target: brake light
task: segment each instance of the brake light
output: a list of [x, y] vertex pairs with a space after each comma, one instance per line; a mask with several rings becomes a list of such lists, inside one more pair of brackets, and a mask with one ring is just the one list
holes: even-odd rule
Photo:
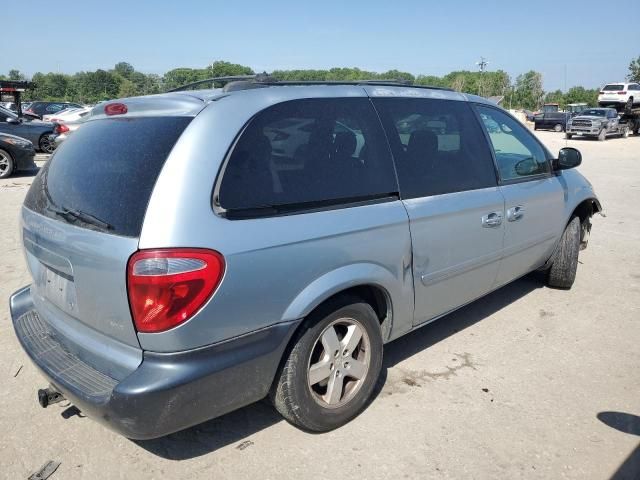
[[54, 128], [54, 132], [58, 134], [60, 134], [68, 132], [70, 130], [69, 127], [63, 124], [57, 124]]
[[105, 105], [104, 110], [104, 111], [106, 115], [117, 115], [126, 114], [128, 110], [127, 105], [123, 103], [112, 103]]
[[607, 92], [602, 91], [599, 92], [600, 95], [603, 95]]
[[225, 264], [223, 256], [219, 253], [211, 250], [176, 248], [175, 249], [143, 250], [136, 253], [129, 259], [127, 271], [127, 284], [130, 307], [134, 322], [138, 332], [149, 333], [161, 332], [174, 327], [186, 321], [194, 315], [214, 293], [224, 274]]
[[617, 92], [619, 95], [623, 95], [627, 93], [624, 91], [619, 91]]

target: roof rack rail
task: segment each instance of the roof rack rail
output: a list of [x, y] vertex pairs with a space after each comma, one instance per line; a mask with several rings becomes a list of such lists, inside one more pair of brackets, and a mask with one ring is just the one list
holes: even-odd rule
[[236, 81], [248, 80], [252, 80], [256, 79], [257, 75], [237, 75], [235, 76], [228, 76], [214, 77], [193, 82], [168, 90], [168, 92], [176, 92], [183, 91], [192, 87], [213, 82], [222, 82], [226, 83]]
[[266, 85], [274, 86], [299, 85], [362, 85], [385, 86], [402, 86], [414, 88], [434, 89], [437, 90], [453, 91], [453, 89], [447, 87], [443, 87], [423, 85], [415, 85], [409, 80], [385, 79], [367, 79], [350, 81], [332, 80], [317, 80], [305, 81], [268, 79], [264, 80], [256, 79], [256, 81]]
[[183, 91], [195, 86], [216, 82], [225, 83], [225, 87], [232, 87], [228, 90], [238, 90], [254, 88], [262, 86], [278, 86], [331, 85], [361, 85], [384, 86], [401, 86], [414, 88], [433, 89], [437, 90], [454, 91], [450, 88], [424, 85], [415, 85], [409, 80], [387, 79], [366, 79], [349, 81], [335, 80], [280, 80], [265, 73], [253, 75], [245, 75], [214, 77], [186, 84], [168, 91], [169, 92], [176, 92]]

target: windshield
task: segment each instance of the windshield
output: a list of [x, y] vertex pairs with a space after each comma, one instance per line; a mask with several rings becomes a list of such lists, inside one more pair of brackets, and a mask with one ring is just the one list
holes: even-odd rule
[[624, 85], [618, 84], [609, 84], [611, 85], [606, 85], [603, 89], [603, 91], [620, 91], [624, 90]]
[[581, 115], [590, 116], [599, 116], [603, 117], [606, 116], [606, 110], [602, 109], [587, 109], [589, 110], [584, 110]]

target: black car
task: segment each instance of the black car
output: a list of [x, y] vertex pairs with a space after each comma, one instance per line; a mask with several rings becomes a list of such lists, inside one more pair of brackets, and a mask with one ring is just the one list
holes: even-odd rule
[[41, 118], [45, 115], [57, 113], [65, 109], [70, 108], [80, 108], [83, 106], [76, 103], [64, 102], [55, 102], [35, 101], [30, 104], [29, 109], [24, 109], [24, 113]]
[[536, 114], [534, 118], [534, 130], [543, 129], [551, 129], [558, 132], [565, 131], [567, 122], [572, 115], [568, 112], [547, 112]]
[[54, 124], [36, 120], [31, 120], [28, 118], [19, 118], [16, 113], [10, 111], [4, 108], [0, 107], [0, 133], [5, 133], [27, 139], [31, 142], [40, 150], [46, 153], [52, 153], [55, 149], [55, 142], [51, 141], [51, 136], [54, 132]]
[[28, 140], [12, 135], [0, 133], [0, 178], [5, 178], [17, 171], [33, 170], [37, 168], [34, 162], [35, 150], [33, 144]]

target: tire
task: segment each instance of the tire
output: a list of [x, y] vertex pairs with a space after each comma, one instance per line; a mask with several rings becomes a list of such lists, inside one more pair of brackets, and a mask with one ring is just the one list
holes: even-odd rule
[[629, 127], [624, 127], [623, 132], [622, 130], [621, 137], [624, 138], [628, 138], [629, 134]]
[[14, 172], [15, 166], [14, 161], [12, 157], [7, 151], [0, 149], [0, 178], [6, 178], [10, 176]]
[[[345, 296], [330, 305], [315, 312], [307, 318], [292, 343], [292, 347], [279, 371], [270, 395], [276, 409], [290, 423], [307, 431], [320, 432], [330, 431], [347, 423], [363, 411], [374, 389], [382, 367], [383, 345], [379, 320], [371, 306], [355, 296]], [[358, 340], [358, 335], [350, 336], [355, 331], [362, 335], [352, 349], [344, 348], [349, 345], [348, 338]], [[356, 363], [358, 375], [362, 375], [359, 380], [349, 374], [356, 373]], [[340, 389], [332, 388], [341, 385]]]
[[43, 134], [40, 138], [38, 144], [39, 148], [42, 152], [50, 154], [54, 152], [56, 147], [55, 142], [50, 141], [49, 138], [49, 134]]
[[534, 130], [538, 130], [538, 126], [534, 123]]
[[581, 226], [579, 217], [574, 217], [566, 227], [556, 251], [551, 266], [548, 271], [547, 282], [548, 286], [563, 289], [570, 289], [575, 281], [578, 263], [578, 258], [580, 246], [580, 234]]
[[630, 114], [633, 109], [633, 106], [634, 102], [633, 97], [630, 97], [625, 104], [624, 111]]
[[605, 141], [606, 139], [606, 129], [602, 128], [604, 129], [601, 129], [597, 137], [598, 141]]
[[554, 131], [557, 132], [562, 132], [564, 129], [562, 125], [560, 124], [556, 124], [554, 127]]
[[572, 136], [574, 136], [570, 133], [565, 133], [565, 138], [568, 139], [572, 139]]

